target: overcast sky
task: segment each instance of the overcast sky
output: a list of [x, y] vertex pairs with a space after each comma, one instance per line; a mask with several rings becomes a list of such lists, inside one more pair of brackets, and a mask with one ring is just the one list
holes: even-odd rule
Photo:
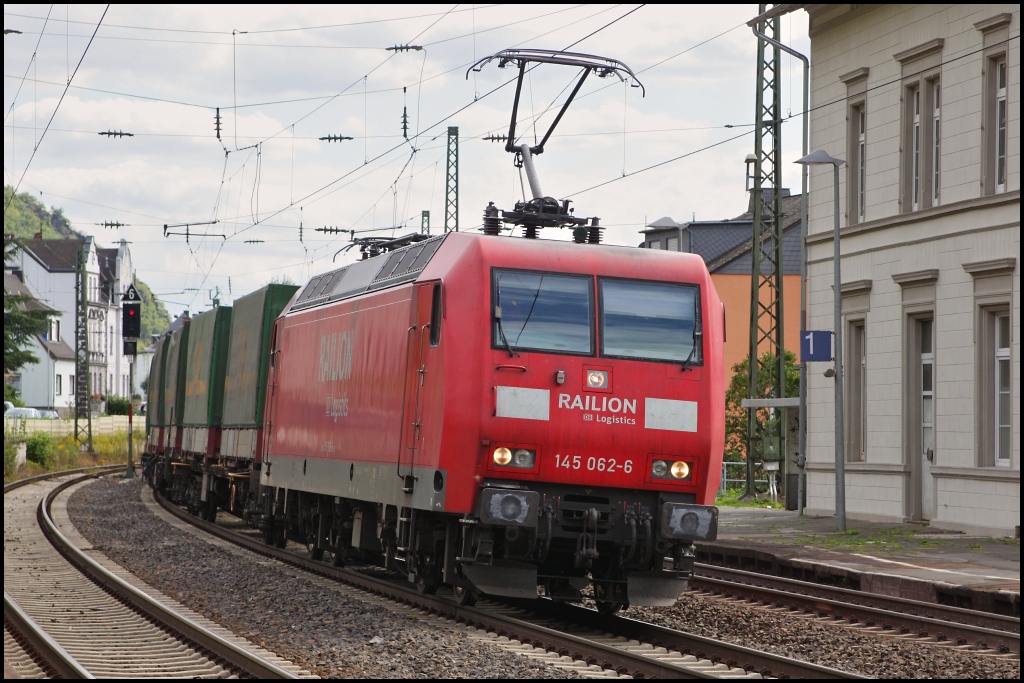
[[[757, 42], [745, 22], [757, 14], [757, 5], [403, 5], [231, 6], [5, 5], [4, 28], [22, 32], [4, 36], [4, 182], [64, 210], [76, 228], [109, 247], [122, 238], [130, 241], [136, 270], [173, 312], [208, 308], [212, 289], [219, 288], [223, 304], [283, 275], [297, 283], [357, 258], [356, 250], [338, 253], [350, 237], [313, 231], [328, 226], [399, 235], [419, 229], [421, 210], [430, 210], [433, 233], [443, 229], [447, 126], [460, 127], [460, 228], [474, 230], [488, 201], [508, 210], [523, 195], [512, 155], [482, 137], [507, 131], [514, 92], [514, 71], [491, 64], [465, 78], [473, 61], [510, 47], [565, 49], [616, 58], [634, 69], [647, 95], [614, 79], [589, 78], [536, 162], [544, 194], [572, 200], [578, 216], [600, 216], [609, 243], [636, 245], [644, 224], [666, 215], [679, 221], [730, 218], [745, 211], [744, 157], [752, 152]], [[524, 87], [517, 130], [528, 143], [546, 131], [577, 72], [571, 67], [543, 65], [531, 72]], [[799, 190], [800, 120], [796, 116], [784, 126], [784, 185]], [[783, 112], [800, 112], [802, 75], [798, 61], [783, 57]], [[805, 54], [810, 50], [804, 11], [782, 18], [782, 40]], [[163, 225], [211, 222], [188, 230], [208, 237], [163, 236]], [[569, 239], [568, 231], [544, 230], [543, 238]], [[420, 51], [386, 51], [395, 45], [423, 45]], [[402, 138], [403, 106], [408, 113], [409, 140]], [[215, 108], [221, 115], [221, 140], [215, 136]], [[353, 140], [323, 142], [326, 135], [351, 136]], [[132, 133], [134, 137], [104, 137], [103, 131]], [[128, 224], [115, 230], [97, 225], [107, 221]], [[644, 168], [689, 155], [651, 170]]]

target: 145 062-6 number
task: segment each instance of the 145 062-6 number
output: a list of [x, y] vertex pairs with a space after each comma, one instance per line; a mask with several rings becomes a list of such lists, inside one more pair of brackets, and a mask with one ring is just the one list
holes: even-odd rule
[[579, 455], [566, 455], [556, 454], [556, 467], [574, 470], [584, 469], [589, 471], [610, 472], [620, 471], [627, 474], [633, 472], [633, 460], [626, 460], [621, 462], [614, 458], [598, 458], [593, 456], [585, 458]]

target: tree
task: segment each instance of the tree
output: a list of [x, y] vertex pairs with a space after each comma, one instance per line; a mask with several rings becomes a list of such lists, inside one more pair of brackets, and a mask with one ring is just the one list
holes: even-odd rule
[[147, 284], [136, 278], [135, 285], [142, 299], [140, 348], [147, 346], [153, 336], [161, 333], [171, 324], [171, 318], [163, 304], [152, 293]]
[[[44, 306], [31, 297], [23, 294], [9, 293], [5, 291], [4, 302], [4, 375], [16, 372], [23, 366], [38, 362], [38, 358], [25, 347], [33, 336], [42, 335], [48, 328], [52, 317], [59, 313]], [[4, 245], [5, 262], [13, 258], [20, 249], [16, 240], [5, 238]]]
[[277, 284], [290, 285], [294, 286], [296, 284], [288, 274], [284, 274], [273, 277], [265, 284]]
[[[726, 426], [725, 461], [739, 462], [745, 461], [748, 423], [748, 410], [742, 407], [742, 400], [748, 397], [749, 356], [733, 367], [733, 376], [726, 393]], [[775, 355], [767, 352], [761, 356], [761, 366], [769, 371], [759, 373], [757, 396], [767, 397], [770, 389], [774, 385], [778, 366]], [[785, 351], [785, 379], [784, 386], [785, 396], [799, 396], [799, 370], [796, 363], [796, 355], [789, 351]], [[758, 409], [758, 431], [753, 438], [760, 438], [766, 434], [771, 420], [781, 419], [781, 415], [772, 416], [770, 409]]]

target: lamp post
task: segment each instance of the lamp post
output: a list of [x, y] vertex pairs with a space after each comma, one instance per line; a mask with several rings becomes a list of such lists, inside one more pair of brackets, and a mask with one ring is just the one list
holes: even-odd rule
[[836, 530], [843, 533], [846, 529], [845, 490], [845, 472], [843, 406], [843, 357], [841, 303], [839, 189], [839, 167], [844, 161], [832, 157], [824, 151], [818, 150], [798, 159], [796, 163], [804, 165], [817, 165], [832, 164], [834, 173], [834, 226], [833, 233], [834, 255], [834, 278], [833, 293], [834, 305], [835, 409], [835, 506]]

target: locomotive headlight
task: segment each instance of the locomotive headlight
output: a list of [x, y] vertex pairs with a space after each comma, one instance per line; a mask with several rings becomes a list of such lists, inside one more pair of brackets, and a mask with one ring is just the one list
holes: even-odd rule
[[536, 461], [536, 451], [527, 449], [518, 449], [514, 452], [513, 459], [513, 466], [518, 468], [529, 469], [533, 469]]
[[689, 479], [692, 473], [692, 468], [690, 463], [683, 461], [659, 460], [653, 460], [651, 468], [651, 477], [660, 479], [681, 480]]
[[675, 461], [671, 467], [671, 475], [677, 479], [686, 479], [690, 473], [690, 467], [688, 463], [681, 461]]
[[493, 454], [493, 459], [496, 465], [507, 466], [512, 460], [512, 454], [511, 450], [505, 447], [498, 447]]
[[607, 388], [608, 384], [608, 373], [604, 371], [591, 370], [587, 372], [587, 388], [600, 389]]

